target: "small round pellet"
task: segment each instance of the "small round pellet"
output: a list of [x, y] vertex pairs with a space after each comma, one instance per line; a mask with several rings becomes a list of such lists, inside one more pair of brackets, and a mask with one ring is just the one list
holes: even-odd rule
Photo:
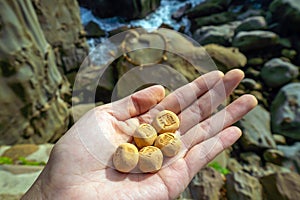
[[156, 147], [152, 146], [146, 146], [139, 151], [139, 159], [138, 166], [140, 170], [141, 171], [145, 173], [153, 173], [157, 171], [162, 167], [163, 159], [163, 155], [160, 149]]
[[136, 130], [134, 134], [134, 140], [136, 145], [140, 148], [142, 148], [146, 146], [152, 146], [157, 136], [157, 133], [155, 129], [149, 124], [141, 124]]
[[113, 156], [113, 162], [114, 166], [118, 171], [126, 173], [130, 172], [131, 170], [135, 168], [137, 164], [139, 159], [139, 155], [137, 147], [135, 145], [128, 143], [124, 143], [120, 145], [119, 145], [117, 149]]
[[152, 125], [156, 130], [158, 133], [173, 132], [173, 133], [178, 129], [180, 124], [178, 116], [174, 113], [168, 110], [164, 110], [160, 112], [159, 112], [155, 118], [152, 123]]
[[168, 157], [172, 157], [176, 155], [177, 155], [181, 148], [181, 142], [180, 140], [175, 134], [171, 133], [164, 133], [160, 135], [159, 135], [156, 139], [154, 146], [158, 147], [162, 152], [164, 156]]

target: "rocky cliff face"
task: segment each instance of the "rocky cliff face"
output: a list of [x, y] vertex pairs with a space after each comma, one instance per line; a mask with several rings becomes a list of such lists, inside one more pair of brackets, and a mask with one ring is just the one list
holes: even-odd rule
[[69, 84], [59, 71], [58, 66], [64, 71], [78, 68], [82, 59], [87, 52], [87, 47], [81, 33], [81, 29], [78, 6], [75, 0], [63, 4], [58, 1], [14, 1], [4, 0], [0, 2], [0, 19], [1, 23], [0, 28], [0, 105], [1, 109], [0, 120], [0, 144], [29, 143], [41, 143], [55, 141], [65, 132], [68, 126], [69, 115], [67, 105], [64, 100], [65, 96], [69, 94]]
[[76, 0], [66, 1], [57, 1], [59, 0], [51, 1], [43, 0], [37, 1], [35, 0], [31, 0], [47, 42], [51, 45], [54, 51], [56, 58], [56, 63], [59, 68], [62, 72], [67, 73], [78, 69], [82, 61], [88, 53], [88, 47], [85, 41], [84, 32], [81, 23], [79, 9], [78, 4]]

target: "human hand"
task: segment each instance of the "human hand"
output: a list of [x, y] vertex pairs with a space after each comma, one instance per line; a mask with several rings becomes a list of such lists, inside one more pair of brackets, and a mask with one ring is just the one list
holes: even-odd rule
[[[218, 154], [233, 144], [241, 135], [241, 130], [231, 125], [239, 120], [258, 103], [252, 95], [245, 95], [239, 98], [222, 110], [211, 116], [212, 112], [217, 108], [234, 89], [243, 78], [243, 72], [239, 70], [233, 70], [224, 75], [216, 71], [205, 74], [194, 81], [178, 89], [164, 99], [164, 88], [160, 86], [149, 87], [121, 100], [95, 108], [80, 119], [54, 146], [47, 164], [39, 177], [22, 199], [174, 199], [185, 189], [195, 174]], [[176, 113], [181, 121], [179, 132], [186, 151], [177, 159], [154, 174], [131, 173], [125, 174], [119, 172], [109, 166], [110, 152], [109, 145], [115, 146], [130, 139], [136, 127], [141, 123], [150, 123], [156, 113], [165, 109], [170, 110]], [[102, 131], [106, 137], [95, 137]], [[104, 144], [105, 141], [110, 141], [110, 144]], [[219, 95], [224, 91], [225, 95]]]

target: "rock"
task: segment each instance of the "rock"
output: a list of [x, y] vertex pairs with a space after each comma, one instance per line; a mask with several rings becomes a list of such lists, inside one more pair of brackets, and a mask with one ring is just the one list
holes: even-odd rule
[[261, 160], [261, 158], [256, 154], [252, 152], [245, 152], [240, 154], [241, 160], [242, 160], [246, 163], [253, 166], [260, 167], [262, 163]]
[[239, 121], [238, 126], [242, 129], [243, 133], [243, 134], [240, 140], [243, 149], [248, 150], [253, 150], [258, 151], [264, 149], [271, 148], [275, 148], [276, 146], [275, 142], [272, 136], [270, 128], [270, 114], [261, 106], [257, 106]]
[[178, 10], [173, 13], [172, 14], [172, 19], [179, 20], [181, 19], [187, 10], [191, 8], [191, 4], [189, 3], [186, 4], [178, 9]]
[[[17, 170], [20, 172], [16, 174], [12, 173], [10, 168], [14, 167], [12, 166], [8, 166], [0, 165], [0, 197], [3, 196], [9, 196], [12, 198], [16, 198], [24, 194], [31, 186], [37, 178], [41, 172], [43, 168], [42, 167], [32, 166], [22, 166], [18, 167], [21, 168]], [[35, 170], [31, 170], [32, 167]]]
[[241, 84], [245, 86], [246, 89], [251, 90], [258, 89], [258, 87], [259, 87], [257, 82], [253, 79], [248, 78], [244, 78], [241, 82]]
[[275, 163], [273, 164], [281, 165], [283, 161], [284, 155], [282, 151], [275, 149], [266, 149], [268, 150], [264, 151], [263, 156], [264, 160], [268, 162]]
[[[0, 145], [6, 144], [27, 143], [38, 143], [53, 142], [63, 135], [68, 127], [69, 116], [67, 103], [63, 100], [69, 95], [69, 84], [60, 73], [56, 64], [55, 52], [47, 41], [39, 23], [31, 1], [23, 1], [19, 2], [6, 0], [0, 2], [1, 23], [0, 46], [0, 68], [1, 73], [0, 82], [0, 105], [1, 109], [0, 122]], [[49, 6], [56, 5], [53, 0]], [[58, 24], [57, 19], [53, 17], [53, 21]], [[60, 33], [53, 32], [54, 37]], [[69, 37], [68, 34], [63, 37]]]
[[246, 64], [253, 66], [258, 66], [263, 64], [264, 63], [264, 59], [259, 57], [255, 58], [252, 58], [248, 59], [248, 63]]
[[274, 133], [286, 136], [295, 139], [300, 139], [300, 113], [299, 109], [300, 103], [300, 83], [290, 83], [281, 88], [272, 103], [271, 108], [271, 119], [272, 129]]
[[280, 87], [284, 85], [292, 80], [297, 77], [299, 73], [298, 68], [298, 67], [294, 65], [279, 58], [274, 58], [269, 61], [265, 63], [265, 64], [261, 70], [261, 77], [268, 87], [275, 88]]
[[31, 154], [38, 150], [38, 145], [32, 144], [17, 144], [6, 150], [1, 156], [9, 157], [10, 158], [14, 161], [18, 160], [20, 156], [21, 157], [26, 157]]
[[267, 23], [264, 17], [260, 16], [253, 16], [255, 17], [250, 17], [242, 21], [240, 25], [235, 29], [236, 33], [243, 31], [247, 31], [258, 30], [266, 29], [267, 27]]
[[192, 20], [191, 19], [192, 23], [191, 29], [193, 30], [197, 30], [196, 29], [204, 26], [215, 25], [219, 25], [234, 21], [236, 16], [236, 14], [231, 12], [222, 12], [220, 13], [212, 14], [208, 16], [200, 17], [196, 18]]
[[265, 31], [257, 30], [255, 31], [246, 31], [248, 32], [243, 31], [239, 32], [234, 38], [232, 44], [233, 46], [238, 48], [242, 51], [246, 51], [262, 49], [268, 47], [272, 46], [276, 44], [277, 44], [278, 39], [278, 35], [272, 32], [268, 31]]
[[227, 198], [230, 200], [240, 199], [247, 200], [261, 200], [262, 198], [262, 187], [258, 179], [242, 171], [238, 171], [227, 175], [226, 179]]
[[[12, 164], [4, 164], [0, 166], [0, 200], [3, 196], [4, 199], [8, 198], [15, 199], [20, 199], [20, 196], [24, 194], [30, 187], [38, 177], [44, 167], [44, 166], [19, 165]], [[20, 144], [12, 146], [0, 146], [0, 156], [6, 156], [11, 158], [15, 160], [20, 156], [25, 157], [25, 159], [29, 161], [46, 162], [48, 161], [50, 153], [54, 145], [52, 144], [44, 144], [40, 145], [28, 144]]]
[[231, 44], [232, 39], [234, 35], [234, 31], [237, 25], [237, 23], [230, 23], [232, 24], [228, 24], [217, 26], [205, 26], [198, 29], [194, 32], [193, 37], [194, 39], [202, 45], [210, 44], [212, 43], [226, 46], [227, 45]]
[[282, 49], [281, 53], [282, 55], [283, 56], [291, 60], [292, 60], [297, 56], [297, 52], [295, 50], [291, 49]]
[[160, 0], [125, 0], [121, 1], [117, 0], [79, 0], [79, 4], [91, 10], [94, 15], [99, 17], [102, 18], [107, 18], [119, 16], [120, 17], [124, 17], [128, 20], [132, 19], [143, 18], [153, 11], [157, 8], [158, 8], [160, 4]]
[[188, 17], [188, 18], [192, 19], [200, 17], [207, 16], [224, 11], [226, 7], [230, 4], [231, 0], [207, 0], [194, 7], [186, 12], [186, 14]]
[[273, 134], [273, 137], [276, 143], [276, 144], [281, 145], [285, 145], [286, 144], [286, 140], [284, 136], [282, 135], [277, 134]]
[[256, 16], [260, 16], [264, 14], [264, 11], [263, 10], [259, 10], [255, 9], [256, 10], [251, 9], [247, 9], [246, 11], [239, 15], [237, 17], [238, 20], [245, 20], [247, 18]]
[[56, 64], [63, 73], [64, 74], [73, 70], [77, 70], [88, 53], [88, 45], [86, 42], [85, 36], [81, 22], [78, 4], [76, 0], [71, 0], [67, 3], [59, 0], [55, 0], [50, 2], [46, 0], [38, 0], [40, 1], [31, 0], [32, 3], [37, 15], [39, 22], [44, 34], [47, 41], [53, 48], [55, 53], [56, 59]]
[[222, 176], [219, 172], [214, 169], [209, 167], [206, 167], [201, 170], [196, 175], [192, 180], [189, 186], [193, 199], [206, 200], [206, 199], [215, 200], [219, 200], [221, 195], [220, 190], [223, 186], [224, 185], [224, 181]]
[[228, 161], [227, 167], [229, 171], [234, 172], [235, 172], [239, 171], [243, 169], [242, 165], [235, 159], [233, 158], [229, 158]]
[[0, 156], [8, 157], [10, 158], [16, 163], [20, 157], [24, 157], [27, 160], [41, 162], [47, 162], [51, 151], [54, 145], [52, 144], [43, 144], [39, 145], [31, 144], [16, 144], [18, 145], [8, 146], [1, 146], [0, 149]]
[[269, 9], [272, 14], [272, 18], [277, 21], [278, 21], [281, 26], [283, 31], [288, 33], [296, 31], [299, 32], [300, 30], [299, 26], [295, 26], [295, 24], [300, 24], [300, 5], [298, 0], [275, 0], [270, 4]]
[[92, 21], [90, 22], [86, 25], [85, 26], [84, 28], [87, 33], [87, 37], [102, 37], [106, 36], [106, 34], [104, 30], [100, 29], [100, 28], [97, 23], [96, 23]]
[[292, 171], [300, 173], [300, 142], [296, 142], [294, 145], [290, 146], [282, 145], [278, 145], [278, 149], [283, 152], [285, 159], [284, 163], [282, 164], [286, 167], [292, 170]]
[[205, 46], [204, 47], [207, 52], [212, 58], [216, 63], [219, 69], [220, 70], [224, 72], [225, 72], [233, 68], [238, 68], [243, 67], [245, 66], [247, 62], [247, 58], [237, 49], [235, 48], [225, 47], [218, 45], [214, 44], [210, 44]]
[[263, 187], [264, 198], [267, 199], [271, 199], [282, 200], [286, 199], [293, 200], [299, 200], [300, 198], [300, 175], [292, 172], [288, 173], [282, 173], [284, 172], [281, 173], [276, 173], [260, 178], [261, 183]]

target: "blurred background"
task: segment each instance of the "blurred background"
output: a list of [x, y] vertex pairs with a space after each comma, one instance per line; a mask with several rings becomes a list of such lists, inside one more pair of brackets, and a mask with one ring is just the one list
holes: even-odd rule
[[[185, 81], [191, 81], [200, 75], [192, 65], [182, 58], [160, 52], [142, 52], [118, 57], [105, 72], [95, 94], [86, 87], [85, 90], [73, 90], [76, 75], [85, 58], [90, 54], [90, 59], [97, 58], [104, 62], [106, 57], [100, 53], [93, 55], [93, 50], [116, 34], [135, 28], [144, 28], [148, 30], [163, 28], [178, 31], [171, 34], [160, 32], [153, 34], [134, 32], [134, 37], [146, 44], [154, 42], [158, 45], [163, 44], [185, 55], [193, 55], [204, 48], [214, 61], [218, 69], [224, 72], [234, 68], [239, 68], [245, 72], [245, 79], [228, 99], [228, 103], [245, 93], [253, 94], [259, 100], [259, 105], [236, 124], [244, 131], [240, 140], [199, 172], [178, 199], [254, 199], [277, 199], [300, 199], [300, 88], [299, 78], [300, 55], [300, 0], [121, 0], [68, 0], [64, 1], [28, 0], [0, 0], [0, 182], [0, 199], [19, 199], [34, 181], [47, 161], [51, 149], [55, 143], [74, 123], [73, 115], [80, 116], [95, 105], [100, 105], [110, 102], [113, 90], [120, 77], [131, 69], [144, 64], [143, 60], [153, 60], [157, 63], [168, 65], [184, 76], [174, 79], [172, 83], [175, 88]], [[95, 64], [80, 81], [92, 81], [98, 69]], [[178, 33], [185, 34], [199, 43], [201, 47]], [[117, 96], [121, 97], [127, 95], [120, 90]], [[112, 47], [111, 55], [116, 53]], [[127, 48], [127, 43], [120, 41]]]

